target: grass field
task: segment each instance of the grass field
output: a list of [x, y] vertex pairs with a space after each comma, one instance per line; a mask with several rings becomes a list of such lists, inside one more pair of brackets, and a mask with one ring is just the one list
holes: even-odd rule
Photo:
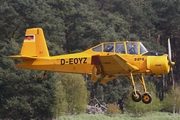
[[64, 116], [58, 117], [60, 118], [55, 120], [180, 120], [180, 114], [176, 114], [161, 112], [156, 112], [154, 113], [147, 113], [144, 115], [140, 117], [136, 117], [132, 115], [128, 114], [124, 114], [113, 116], [112, 117], [104, 115], [98, 114], [95, 115], [91, 114], [84, 114], [76, 115], [68, 116]]

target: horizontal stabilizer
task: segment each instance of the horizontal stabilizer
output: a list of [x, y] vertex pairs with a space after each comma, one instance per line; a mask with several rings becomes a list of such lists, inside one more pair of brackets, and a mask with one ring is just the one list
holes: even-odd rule
[[37, 59], [37, 57], [28, 56], [16, 55], [14, 56], [9, 56], [10, 58], [19, 59]]

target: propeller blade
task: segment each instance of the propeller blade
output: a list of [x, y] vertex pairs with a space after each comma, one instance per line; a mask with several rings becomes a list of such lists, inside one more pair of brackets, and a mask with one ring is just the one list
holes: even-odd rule
[[176, 62], [172, 62], [172, 56], [171, 49], [170, 38], [168, 38], [168, 55], [169, 65], [172, 67], [175, 63]]
[[171, 47], [170, 42], [170, 38], [168, 38], [168, 54], [170, 62], [172, 62]]
[[172, 87], [173, 91], [174, 90], [175, 80], [174, 82], [174, 77], [173, 68], [171, 66], [171, 77], [173, 86], [172, 84], [173, 89]]

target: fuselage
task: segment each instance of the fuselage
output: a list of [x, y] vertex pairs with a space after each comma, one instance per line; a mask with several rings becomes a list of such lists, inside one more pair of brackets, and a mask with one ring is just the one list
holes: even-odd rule
[[[83, 52], [71, 54], [47, 57], [37, 57], [37, 59], [27, 59], [23, 62], [17, 65], [18, 67], [22, 68], [38, 70], [43, 70], [61, 72], [77, 73], [86, 74], [91, 74], [94, 66], [92, 63], [92, 56], [96, 55], [103, 56], [117, 55], [121, 57], [127, 61], [127, 63], [135, 66], [139, 68], [139, 70], [135, 71], [132, 72], [135, 74], [145, 73], [148, 74], [155, 74], [159, 75], [162, 74], [166, 74], [168, 73], [170, 68], [169, 65], [168, 57], [166, 54], [158, 56], [156, 55], [146, 55], [147, 51], [144, 47], [140, 42], [110, 42], [108, 43], [103, 43], [87, 50]], [[128, 75], [130, 71], [128, 71], [117, 69], [118, 65], [116, 64], [112, 58], [107, 57], [102, 64], [106, 65], [106, 68], [104, 68], [104, 72], [105, 72], [112, 75], [112, 74], [121, 75]], [[136, 54], [132, 54], [128, 53], [128, 44], [135, 44], [137, 47], [136, 51], [137, 53]], [[110, 51], [105, 51], [105, 49], [107, 45], [112, 45], [110, 46], [114, 48]]]

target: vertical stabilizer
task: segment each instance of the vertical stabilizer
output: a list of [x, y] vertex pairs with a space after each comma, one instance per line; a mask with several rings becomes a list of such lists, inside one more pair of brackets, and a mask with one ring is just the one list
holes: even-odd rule
[[23, 56], [41, 57], [49, 57], [49, 54], [45, 39], [43, 31], [41, 28], [30, 28], [32, 29], [27, 29], [26, 31], [24, 40], [23, 45], [21, 51], [20, 55], [21, 54]]

